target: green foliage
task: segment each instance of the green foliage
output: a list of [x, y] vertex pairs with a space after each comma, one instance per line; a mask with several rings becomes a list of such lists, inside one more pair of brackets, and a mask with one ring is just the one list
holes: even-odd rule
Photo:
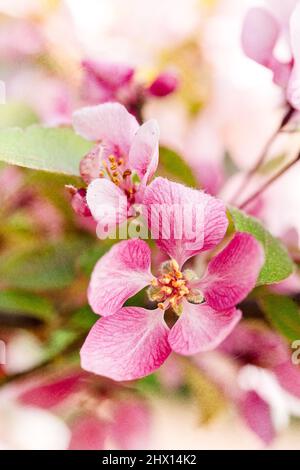
[[0, 128], [15, 126], [21, 127], [23, 128], [29, 126], [38, 122], [38, 117], [31, 107], [24, 103], [18, 102], [10, 102], [0, 106]]
[[10, 290], [5, 290], [0, 292], [0, 311], [3, 313], [11, 313], [15, 315], [21, 314], [26, 315], [43, 320], [47, 320], [53, 318], [56, 314], [55, 310], [50, 302], [46, 299], [40, 296], [27, 292], [21, 292]]
[[185, 184], [193, 187], [197, 187], [197, 181], [191, 169], [179, 154], [175, 152], [175, 151], [165, 147], [160, 147], [159, 168], [159, 173], [163, 176], [169, 177], [171, 179]]
[[84, 155], [90, 150], [92, 144], [86, 141], [76, 134], [69, 128], [47, 128], [35, 125], [24, 130], [16, 127], [0, 129], [0, 161], [33, 169], [42, 170], [46, 171], [71, 175], [79, 175], [79, 164]]
[[290, 341], [294, 341], [300, 339], [300, 311], [298, 305], [290, 298], [285, 296], [273, 294], [269, 294], [261, 298], [259, 302], [262, 309], [267, 318], [274, 328], [277, 330]]
[[61, 289], [71, 284], [75, 277], [76, 271], [76, 261], [82, 250], [82, 244], [68, 240], [54, 244], [49, 243], [41, 245], [37, 247], [21, 249], [12, 253], [4, 254], [0, 257], [0, 281], [5, 287], [24, 289], [24, 290], [41, 291], [56, 289]]
[[263, 245], [265, 253], [265, 263], [258, 280], [258, 285], [263, 285], [277, 283], [287, 278], [293, 271], [294, 265], [287, 251], [281, 242], [270, 234], [261, 224], [258, 220], [245, 214], [245, 213], [235, 208], [231, 207], [229, 210], [230, 217], [234, 227], [235, 231], [250, 233]]

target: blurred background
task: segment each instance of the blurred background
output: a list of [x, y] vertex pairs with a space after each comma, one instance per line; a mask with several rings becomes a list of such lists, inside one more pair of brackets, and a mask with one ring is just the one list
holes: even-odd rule
[[[0, 449], [9, 449], [300, 449], [300, 368], [296, 366], [291, 373], [276, 363], [278, 353], [290, 358], [290, 344], [272, 329], [255, 303], [250, 300], [244, 306], [245, 320], [218, 351], [188, 360], [173, 355], [157, 373], [133, 383], [120, 384], [83, 372], [79, 365], [79, 350], [89, 329], [96, 319], [87, 303], [86, 292], [93, 265], [110, 247], [111, 241], [100, 242], [96, 237], [94, 221], [78, 210], [65, 185], [81, 186], [79, 179], [0, 164], [0, 338], [4, 356], [0, 370]], [[73, 111], [83, 106], [118, 100], [141, 121], [150, 118], [157, 118], [161, 131], [162, 158], [159, 171], [173, 179], [201, 188], [228, 201], [232, 198], [244, 173], [253, 167], [268, 140], [282, 119], [284, 103], [282, 89], [273, 83], [271, 71], [248, 59], [241, 48], [241, 33], [246, 12], [257, 2], [252, 0], [39, 0], [0, 0], [0, 80], [4, 83], [5, 95], [0, 106], [0, 128], [11, 126], [25, 127], [38, 123], [47, 126], [70, 126]], [[296, 165], [264, 193], [264, 197], [253, 210], [274, 234], [284, 240], [299, 262], [300, 198], [300, 166]], [[298, 132], [288, 132], [280, 137], [272, 147], [262, 173], [252, 183], [249, 191], [282, 162], [281, 155], [292, 155], [300, 144]], [[278, 293], [287, 293], [297, 300], [300, 292], [299, 276], [295, 275], [276, 289]]]

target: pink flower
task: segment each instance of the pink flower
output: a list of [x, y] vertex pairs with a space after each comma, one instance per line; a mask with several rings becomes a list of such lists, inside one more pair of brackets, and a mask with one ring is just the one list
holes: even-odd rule
[[237, 383], [233, 392], [237, 397], [236, 401], [242, 416], [248, 425], [266, 445], [270, 444], [278, 432], [288, 425], [290, 415], [300, 416], [300, 376], [298, 367], [292, 364], [288, 346], [278, 334], [270, 330], [254, 324], [240, 324], [228, 337], [220, 347], [220, 351], [238, 361]]
[[135, 75], [135, 69], [129, 65], [117, 62], [86, 60], [82, 62], [84, 72], [82, 91], [84, 100], [89, 104], [97, 104], [109, 102], [117, 102], [124, 105], [129, 112], [139, 119], [141, 119], [141, 110], [145, 102], [148, 97], [163, 98], [176, 91], [179, 84], [178, 75], [171, 71], [164, 71], [157, 75], [151, 83], [147, 84], [137, 79]]
[[105, 61], [85, 60], [82, 64], [85, 73], [84, 76], [83, 91], [86, 99], [93, 104], [98, 104], [110, 101], [119, 101], [117, 98], [119, 92], [122, 92], [123, 89], [131, 84], [135, 71], [133, 68], [125, 64]]
[[[187, 203], [192, 210], [191, 227], [196, 225], [196, 211], [203, 211], [203, 223], [196, 228], [201, 236], [195, 243], [191, 243], [191, 234], [187, 233], [179, 239], [174, 238], [174, 211], [167, 212], [165, 226], [160, 223], [159, 211], [153, 213], [149, 225], [152, 232], [158, 231], [157, 245], [172, 258], [162, 264], [156, 277], [150, 272], [151, 254], [148, 245], [142, 240], [131, 240], [118, 243], [104, 256], [98, 262], [92, 275], [88, 293], [89, 302], [94, 311], [103, 316], [92, 328], [81, 350], [81, 362], [84, 369], [119, 381], [135, 379], [149, 374], [162, 365], [172, 350], [183, 355], [191, 355], [216, 348], [232, 330], [241, 318], [241, 312], [234, 307], [243, 300], [254, 287], [263, 262], [263, 251], [258, 242], [249, 234], [238, 233], [222, 252], [213, 258], [208, 264], [206, 272], [200, 280], [191, 269], [183, 270], [183, 264], [190, 258], [204, 251], [215, 247], [224, 237], [228, 224], [224, 203], [202, 192], [185, 187], [162, 178], [158, 178], [146, 189], [144, 201], [147, 208], [147, 217], [149, 207], [179, 207], [183, 213]], [[123, 307], [125, 301], [147, 286], [150, 300], [159, 304], [153, 311], [137, 307]], [[164, 313], [170, 306], [179, 318], [170, 330], [165, 322]], [[166, 239], [164, 230], [168, 224], [171, 229]]]
[[171, 72], [166, 71], [158, 75], [150, 85], [148, 88], [149, 93], [153, 96], [158, 97], [163, 97], [167, 96], [172, 93], [177, 89], [179, 84], [177, 75]]
[[[299, 58], [300, 54], [300, 3], [293, 0], [291, 6], [288, 2], [284, 2], [286, 9], [283, 16], [281, 11], [279, 16], [276, 15], [278, 8], [277, 1], [274, 5], [274, 13], [264, 8], [254, 8], [249, 11], [245, 19], [242, 35], [242, 43], [244, 51], [251, 59], [268, 68], [273, 72], [274, 82], [286, 90], [286, 100], [296, 109], [300, 110], [300, 62]], [[286, 33], [286, 29], [288, 29], [288, 35], [287, 46], [290, 51], [290, 57], [284, 61], [277, 58], [275, 49], [280, 40]]]
[[135, 118], [127, 111], [125, 107], [117, 103], [108, 103], [101, 105], [80, 109], [73, 114], [73, 122], [75, 130], [86, 139], [97, 142], [93, 150], [82, 160], [80, 169], [82, 178], [88, 185], [86, 197], [88, 206], [95, 220], [104, 228], [107, 224], [121, 223], [135, 214], [134, 204], [141, 203], [145, 188], [156, 170], [158, 163], [158, 150], [159, 130], [155, 120], [150, 120], [140, 126]]

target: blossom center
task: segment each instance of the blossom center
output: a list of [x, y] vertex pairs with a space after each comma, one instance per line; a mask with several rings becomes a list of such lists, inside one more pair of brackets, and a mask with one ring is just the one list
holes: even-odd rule
[[136, 186], [133, 181], [132, 176], [132, 171], [124, 166], [124, 158], [119, 158], [114, 155], [110, 155], [107, 160], [105, 159], [102, 160], [102, 167], [99, 173], [99, 177], [102, 178], [108, 177], [114, 184], [122, 189], [125, 193], [128, 199], [133, 203], [134, 196], [136, 192]]
[[151, 301], [158, 302], [158, 307], [166, 310], [170, 305], [179, 316], [182, 312], [182, 301], [184, 298], [193, 303], [200, 303], [203, 301], [203, 297], [200, 291], [192, 290], [189, 285], [189, 281], [197, 278], [196, 274], [191, 270], [187, 270], [183, 272], [180, 271], [178, 263], [173, 259], [162, 264], [161, 266], [159, 275], [151, 283], [151, 285], [148, 290], [148, 295]]

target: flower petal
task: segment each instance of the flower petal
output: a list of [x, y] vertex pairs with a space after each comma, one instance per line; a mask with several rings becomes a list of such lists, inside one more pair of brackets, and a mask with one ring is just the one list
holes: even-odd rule
[[100, 87], [107, 88], [110, 90], [116, 90], [121, 87], [130, 82], [134, 74], [134, 68], [126, 64], [116, 62], [102, 61], [88, 60], [84, 60], [82, 63], [83, 68], [85, 69], [86, 73], [96, 79]]
[[141, 182], [146, 184], [156, 171], [158, 163], [158, 153], [159, 133], [159, 129], [156, 120], [152, 119], [141, 126], [137, 132], [132, 143], [129, 155], [129, 164], [132, 169], [136, 170]]
[[208, 265], [206, 273], [202, 279], [191, 284], [201, 289], [208, 304], [213, 308], [217, 310], [224, 310], [232, 308], [244, 299], [252, 290], [255, 286], [259, 274], [264, 262], [264, 258], [263, 249], [258, 241], [252, 235], [245, 233], [237, 233], [229, 244], [225, 248], [222, 252], [212, 259]]
[[120, 224], [127, 219], [127, 210], [128, 206], [127, 199], [123, 191], [111, 181], [107, 179], [98, 178], [91, 182], [87, 189], [86, 198], [87, 204], [94, 219], [103, 227], [107, 225], [113, 227], [117, 224]]
[[113, 414], [113, 420], [111, 424], [111, 437], [119, 449], [126, 450], [133, 450], [145, 449], [149, 441], [151, 428], [151, 412], [148, 406], [141, 400], [136, 399], [136, 396], [132, 399], [127, 398], [122, 400], [116, 404]]
[[262, 65], [269, 67], [273, 57], [273, 52], [280, 33], [280, 28], [276, 20], [271, 13], [269, 13], [266, 9], [260, 8], [252, 8], [247, 14], [244, 22], [242, 34], [242, 45], [245, 53], [248, 57]]
[[73, 113], [73, 125], [76, 132], [88, 140], [97, 141], [101, 141], [114, 149], [114, 153], [118, 156], [127, 156], [134, 136], [138, 129], [139, 125], [135, 118], [128, 112], [124, 106], [118, 103], [106, 103], [100, 105], [82, 108]]
[[154, 180], [145, 190], [145, 196], [143, 201], [145, 214], [152, 236], [156, 241], [158, 246], [176, 260], [181, 266], [189, 258], [201, 252], [214, 247], [222, 240], [227, 230], [228, 222], [226, 215], [226, 210], [223, 202], [201, 191], [188, 188], [180, 184], [172, 182], [166, 179], [159, 177]]
[[247, 391], [243, 397], [239, 405], [240, 411], [248, 427], [267, 445], [268, 445], [273, 441], [276, 436], [276, 432], [272, 420], [271, 410], [269, 404], [264, 400], [254, 391]]
[[123, 241], [113, 246], [97, 263], [92, 274], [88, 292], [88, 300], [94, 312], [105, 316], [110, 315], [118, 311], [123, 305], [126, 300], [134, 295], [148, 285], [151, 281], [153, 277], [150, 271], [151, 259], [151, 253], [147, 244], [141, 240], [130, 240]]
[[183, 313], [171, 330], [169, 334], [169, 342], [172, 349], [176, 352], [183, 355], [193, 355], [202, 352], [213, 350], [228, 336], [239, 321], [241, 317], [241, 311], [234, 309], [223, 312], [218, 312], [214, 310], [207, 304], [191, 304], [184, 300], [184, 309]]
[[114, 315], [99, 320], [94, 326], [90, 332], [81, 350], [81, 363], [83, 368], [91, 372], [119, 381], [133, 380], [148, 375], [158, 368], [166, 359], [171, 351], [168, 341], [168, 329], [163, 318], [163, 311], [159, 309], [151, 311], [141, 308], [132, 307], [122, 309]]
[[278, 381], [283, 389], [286, 390], [289, 394], [294, 396], [300, 399], [300, 373], [299, 366], [294, 364], [289, 360], [281, 364], [277, 365], [273, 370], [276, 375]]
[[292, 73], [290, 79], [287, 92], [287, 96], [288, 100], [292, 105], [295, 109], [300, 110], [300, 33], [299, 29], [300, 15], [300, 4], [298, 4], [292, 14], [290, 21], [290, 36], [293, 59], [294, 60]]
[[107, 422], [100, 420], [97, 416], [90, 414], [79, 417], [72, 426], [72, 431], [71, 440], [69, 446], [69, 450], [104, 450], [105, 441], [108, 435], [109, 431], [109, 426]]
[[100, 145], [96, 145], [88, 154], [83, 157], [80, 163], [80, 175], [84, 182], [88, 184], [95, 179], [99, 178], [99, 174], [102, 166], [102, 161], [105, 151], [104, 147]]

